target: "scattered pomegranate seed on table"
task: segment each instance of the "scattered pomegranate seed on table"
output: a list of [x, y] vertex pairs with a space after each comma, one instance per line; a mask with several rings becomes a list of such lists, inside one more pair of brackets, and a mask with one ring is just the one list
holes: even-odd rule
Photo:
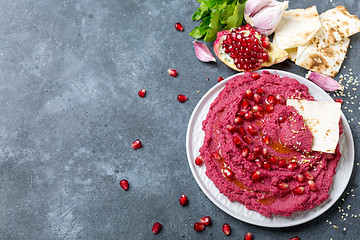
[[124, 179], [119, 182], [120, 185], [125, 191], [129, 189], [129, 184], [127, 180]]
[[209, 216], [205, 216], [201, 218], [200, 217], [200, 222], [207, 226], [211, 225], [212, 224], [211, 217]]
[[198, 232], [203, 231], [205, 229], [205, 225], [204, 224], [199, 222], [195, 222], [194, 226], [194, 230]]
[[178, 74], [176, 70], [171, 68], [168, 69], [168, 74], [171, 76], [176, 77]]
[[175, 25], [175, 29], [182, 32], [184, 29], [181, 23], [177, 22]]
[[155, 234], [157, 234], [162, 228], [162, 224], [158, 222], [155, 222], [152, 228], [152, 232]]
[[201, 166], [203, 163], [203, 157], [202, 156], [198, 156], [195, 160], [195, 164], [198, 166]]
[[137, 149], [141, 147], [142, 147], [142, 142], [138, 139], [137, 139], [132, 143], [132, 147], [133, 149]]
[[184, 102], [188, 100], [186, 99], [188, 99], [186, 95], [179, 94], [177, 98], [177, 100], [180, 102]]
[[244, 240], [253, 240], [253, 237], [252, 233], [249, 232], [244, 236]]
[[297, 236], [293, 237], [288, 240], [299, 240], [301, 239]]
[[139, 97], [143, 98], [143, 96], [144, 98], [146, 94], [146, 90], [145, 89], [141, 89], [138, 93]]
[[228, 236], [229, 234], [230, 236], [231, 230], [230, 225], [226, 223], [224, 223], [222, 227], [222, 232], [223, 230], [224, 234]]
[[188, 199], [186, 195], [184, 194], [183, 193], [179, 199], [179, 202], [181, 206], [186, 206], [188, 203]]
[[224, 80], [224, 78], [220, 76], [218, 79], [218, 82], [220, 82]]

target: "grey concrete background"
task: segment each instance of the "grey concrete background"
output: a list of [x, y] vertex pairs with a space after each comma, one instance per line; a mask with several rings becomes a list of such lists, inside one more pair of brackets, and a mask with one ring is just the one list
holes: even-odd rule
[[[303, 239], [359, 239], [360, 215], [356, 218], [352, 214], [360, 214], [359, 170], [357, 157], [350, 183], [341, 199], [332, 208], [316, 219], [296, 227], [276, 229], [253, 226], [231, 217], [214, 205], [199, 188], [188, 166], [185, 145], [185, 136], [189, 118], [198, 101], [216, 83], [219, 76], [227, 77], [236, 73], [221, 63], [202, 63], [196, 59], [189, 31], [198, 24], [190, 19], [198, 4], [195, 0], [174, 1], [123, 0], [90, 1], [0, 0], [0, 215], [0, 239], [242, 239], [246, 232], [251, 231], [256, 239], [287, 239], [297, 234]], [[360, 94], [360, 89], [351, 83], [345, 93], [343, 110], [350, 122], [355, 141], [356, 153], [359, 157], [359, 99], [349, 99]], [[290, 0], [290, 8], [304, 8], [316, 4], [320, 13], [337, 5], [344, 5], [354, 14], [360, 15], [360, 3], [355, 0], [310, 0], [298, 1]], [[351, 37], [351, 46], [340, 74], [360, 75], [359, 61], [360, 34]], [[213, 225], [200, 233], [193, 231], [193, 223], [206, 214], [212, 217]], [[304, 76], [307, 71], [287, 61], [272, 67]], [[151, 228], [155, 221], [163, 223], [163, 230], [157, 235], [152, 235]], [[226, 238], [220, 227], [226, 222], [232, 227], [232, 235]], [[177, 200], [184, 192], [189, 198], [189, 206], [181, 207]], [[137, 137], [143, 141], [143, 148], [134, 151], [130, 145]], [[129, 179], [130, 189], [125, 192], [119, 187], [119, 179]], [[181, 105], [176, 99], [179, 93], [186, 94], [190, 99]], [[179, 71], [178, 77], [172, 78], [166, 73], [169, 66]], [[174, 29], [174, 24], [180, 21], [186, 30], [180, 33]], [[148, 90], [143, 100], [136, 95], [141, 88]], [[347, 214], [346, 220], [342, 219], [338, 206]]]

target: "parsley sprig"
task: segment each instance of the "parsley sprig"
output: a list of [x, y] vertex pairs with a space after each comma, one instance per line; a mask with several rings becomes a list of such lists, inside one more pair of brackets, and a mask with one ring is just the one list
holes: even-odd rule
[[204, 38], [204, 41], [208, 42], [215, 41], [217, 32], [221, 30], [226, 30], [240, 26], [242, 24], [244, 16], [244, 9], [246, 0], [196, 0], [200, 3], [200, 7], [193, 13], [192, 20], [198, 21], [202, 20], [199, 26], [194, 28], [195, 29], [188, 34], [197, 39]]

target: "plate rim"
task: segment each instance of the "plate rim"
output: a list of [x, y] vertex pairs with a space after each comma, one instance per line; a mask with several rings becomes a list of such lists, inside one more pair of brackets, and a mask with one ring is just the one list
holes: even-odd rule
[[[306, 210], [304, 212], [323, 207], [323, 208], [313, 214], [310, 218], [301, 220], [291, 221], [287, 224], [276, 225], [271, 222], [269, 223], [260, 223], [251, 219], [245, 218], [247, 219], [242, 218], [225, 208], [225, 206], [221, 205], [219, 201], [210, 194], [210, 190], [206, 188], [195, 170], [191, 152], [192, 146], [190, 146], [190, 137], [192, 129], [191, 122], [192, 124], [202, 104], [205, 104], [206, 99], [216, 91], [218, 87], [220, 91], [225, 87], [225, 83], [236, 76], [246, 74], [243, 72], [240, 73], [234, 74], [228, 77], [219, 83], [216, 84], [207, 91], [198, 102], [193, 111], [189, 120], [186, 136], [186, 149], [189, 166], [194, 177], [199, 187], [212, 202], [214, 204], [222, 210], [233, 217], [244, 222], [259, 226], [274, 228], [289, 227], [302, 224], [312, 220], [321, 215], [333, 206], [335, 203], [341, 196], [345, 190], [351, 178], [353, 170], [355, 157], [354, 154], [354, 143], [351, 129], [347, 120], [343, 112], [341, 110], [341, 118], [344, 132], [343, 136], [348, 138], [351, 144], [347, 147], [350, 152], [349, 154], [352, 159], [351, 170], [344, 180], [346, 182], [335, 200], [331, 200], [331, 194], [326, 201], [312, 209]], [[303, 77], [293, 73], [281, 70], [271, 69], [262, 69], [253, 72], [258, 72], [267, 71], [273, 74], [277, 74], [281, 77], [290, 77], [295, 79], [299, 78], [304, 81], [304, 84], [308, 87], [310, 86], [328, 95], [329, 100], [334, 101], [327, 92], [326, 92], [314, 83]], [[247, 211], [252, 211], [256, 214], [261, 214], [257, 212], [246, 208]], [[271, 216], [274, 217], [278, 217], [287, 218], [282, 216]], [[231, 201], [225, 196], [227, 201]], [[235, 204], [240, 204], [242, 203], [235, 202]], [[330, 189], [333, 187], [334, 181], [332, 185]], [[210, 180], [213, 185], [215, 184]], [[218, 95], [218, 92], [215, 97]]]

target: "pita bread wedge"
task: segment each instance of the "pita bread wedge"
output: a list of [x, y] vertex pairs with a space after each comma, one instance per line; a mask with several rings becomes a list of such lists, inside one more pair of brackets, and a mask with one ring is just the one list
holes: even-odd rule
[[311, 40], [315, 34], [321, 27], [319, 16], [317, 11], [316, 6], [305, 9], [297, 9], [286, 11], [283, 14], [279, 24], [276, 28], [275, 33], [276, 42], [277, 46], [283, 49], [293, 48], [304, 44]]
[[295, 64], [305, 68], [311, 71], [318, 72], [333, 77], [338, 73], [344, 59], [350, 42], [350, 38], [344, 38], [344, 39], [333, 44], [327, 47], [322, 49], [318, 49], [311, 41], [306, 44], [298, 47], [297, 53], [296, 60]]
[[350, 14], [344, 6], [339, 6], [329, 10], [325, 12], [320, 15], [320, 20], [323, 27], [317, 32], [312, 40], [313, 43], [320, 49], [327, 47], [334, 43], [352, 35], [360, 31], [360, 21], [358, 17]]

